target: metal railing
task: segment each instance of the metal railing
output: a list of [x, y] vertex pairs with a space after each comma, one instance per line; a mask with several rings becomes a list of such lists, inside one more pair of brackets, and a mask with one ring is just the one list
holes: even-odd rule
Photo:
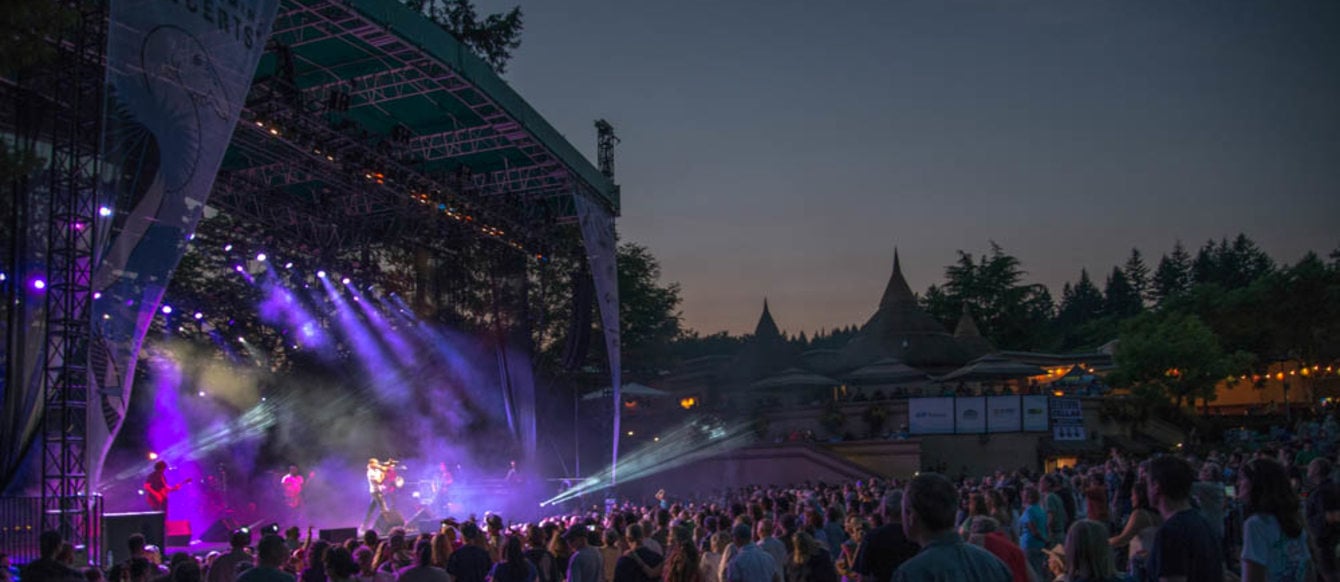
[[[38, 496], [0, 497], [0, 553], [8, 554], [12, 562], [19, 564], [27, 563], [40, 558], [39, 539], [42, 532], [44, 516], [42, 498]], [[101, 496], [95, 495], [89, 498], [88, 532], [83, 532], [87, 543], [82, 547], [76, 547], [76, 555], [86, 554], [88, 564], [102, 565], [103, 551], [102, 534], [103, 500]], [[67, 540], [71, 539], [70, 532], [63, 532], [63, 537]]]

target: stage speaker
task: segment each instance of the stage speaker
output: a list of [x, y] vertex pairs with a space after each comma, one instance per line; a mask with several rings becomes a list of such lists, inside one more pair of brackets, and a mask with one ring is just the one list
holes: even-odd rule
[[165, 537], [166, 547], [179, 548], [185, 548], [190, 545], [191, 537], [191, 526], [189, 520], [168, 520], [165, 525]]
[[349, 539], [353, 539], [358, 537], [358, 531], [356, 527], [345, 528], [323, 529], [319, 530], [319, 539], [334, 544], [339, 544]]
[[202, 542], [215, 543], [226, 543], [230, 541], [231, 533], [238, 528], [238, 524], [231, 518], [222, 518], [214, 522], [200, 537]]
[[103, 547], [113, 554], [114, 563], [124, 562], [130, 558], [127, 540], [133, 533], [139, 533], [144, 536], [147, 544], [156, 545], [162, 548], [165, 544], [165, 514], [161, 512], [140, 512], [136, 513], [103, 514]]
[[394, 527], [402, 527], [406, 524], [403, 516], [397, 511], [392, 509], [382, 512], [378, 517], [374, 529], [384, 534]]

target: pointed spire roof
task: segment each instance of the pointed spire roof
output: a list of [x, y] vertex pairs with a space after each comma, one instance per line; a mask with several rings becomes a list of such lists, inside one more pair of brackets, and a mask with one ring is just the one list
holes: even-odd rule
[[885, 307], [901, 303], [910, 302], [915, 303], [915, 297], [904, 277], [901, 271], [900, 261], [897, 248], [895, 248], [893, 268], [890, 278], [883, 295], [880, 303], [880, 307]]
[[981, 333], [972, 315], [969, 305], [964, 302], [961, 317], [957, 324], [954, 334], [955, 339], [968, 355], [975, 358], [996, 352], [995, 348]]
[[955, 337], [960, 339], [967, 338], [981, 337], [981, 334], [971, 313], [969, 305], [965, 302], [962, 307], [962, 312], [954, 333]]
[[755, 339], [778, 337], [780, 336], [780, 332], [770, 312], [767, 300], [765, 297], [763, 306], [763, 310], [755, 330], [754, 335]]

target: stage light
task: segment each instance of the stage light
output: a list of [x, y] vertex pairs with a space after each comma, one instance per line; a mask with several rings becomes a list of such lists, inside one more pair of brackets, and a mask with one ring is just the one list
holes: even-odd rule
[[287, 262], [284, 266], [285, 269], [291, 269], [293, 265], [293, 263], [291, 262]]
[[95, 292], [92, 296], [94, 300], [97, 300], [101, 298], [102, 294], [99, 292]]
[[0, 273], [0, 282], [3, 282], [7, 280], [7, 275], [4, 273]]
[[316, 273], [317, 278], [323, 278], [323, 280], [326, 276], [326, 272], [323, 270], [321, 270]]
[[206, 395], [204, 391], [199, 391], [198, 394], [199, 397], [203, 397]]
[[194, 319], [199, 320], [203, 319], [204, 316], [202, 312], [195, 312], [193, 315]]
[[342, 277], [341, 283], [347, 285], [350, 283], [350, 279], [347, 277], [343, 278]]
[[99, 216], [103, 217], [107, 217], [112, 215], [112, 210], [105, 206], [99, 207]]
[[156, 460], [160, 457], [159, 456], [156, 452], [149, 452], [148, 455], [148, 459], [151, 460]]
[[242, 265], [235, 265], [234, 269], [238, 272], [240, 273], [244, 272], [244, 269]]
[[233, 246], [231, 243], [226, 245], [225, 246], [224, 248], [225, 252], [229, 252], [233, 250]]
[[102, 319], [105, 320], [110, 320], [111, 318], [109, 314], [103, 314]]
[[162, 313], [165, 314], [171, 314], [173, 310], [171, 306], [169, 305], [163, 305], [161, 309]]
[[44, 290], [47, 285], [46, 280], [39, 278], [33, 280], [32, 285], [33, 289], [40, 291]]
[[245, 345], [246, 341], [243, 336], [238, 336], [237, 338], [239, 342], [244, 343]]
[[264, 262], [268, 259], [265, 253], [260, 253], [256, 255], [256, 261], [259, 262]]

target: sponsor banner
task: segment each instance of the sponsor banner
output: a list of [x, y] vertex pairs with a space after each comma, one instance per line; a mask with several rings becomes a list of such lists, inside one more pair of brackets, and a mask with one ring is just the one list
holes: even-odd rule
[[1075, 398], [1051, 398], [1049, 404], [1053, 439], [1057, 441], [1070, 440], [1085, 440], [1087, 437], [1083, 419], [1082, 402]]
[[955, 408], [954, 397], [938, 397], [934, 398], [909, 398], [909, 432], [914, 435], [925, 434], [953, 434], [955, 430]]
[[995, 396], [987, 397], [987, 403], [986, 426], [987, 432], [1018, 432], [1022, 430], [1022, 413], [1020, 395], [1007, 395], [1005, 396]]
[[962, 434], [978, 434], [986, 432], [986, 397], [961, 397], [956, 399], [955, 406], [956, 432]]
[[1021, 397], [1023, 413], [1023, 428], [1024, 432], [1047, 431], [1049, 427], [1048, 404], [1048, 396], [1042, 395], [1025, 395]]

